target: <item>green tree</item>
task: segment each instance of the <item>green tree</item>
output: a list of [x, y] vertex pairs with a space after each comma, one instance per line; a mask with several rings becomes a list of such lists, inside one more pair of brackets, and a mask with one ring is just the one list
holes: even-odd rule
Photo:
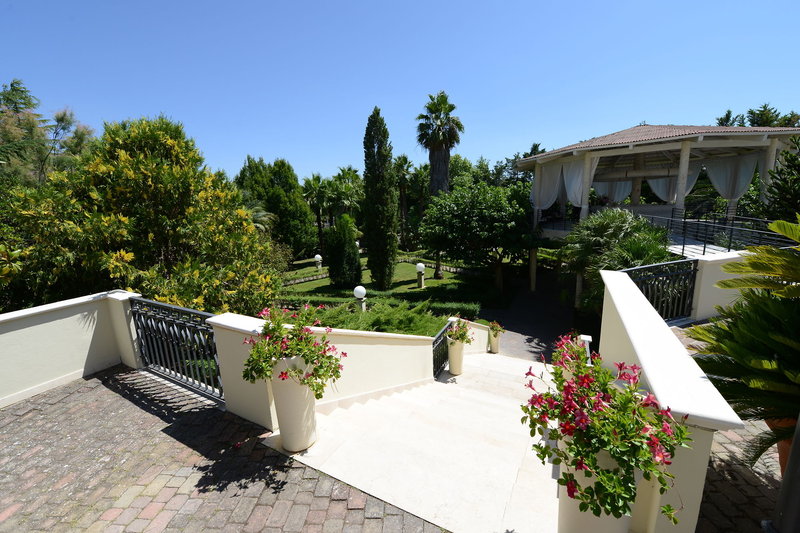
[[734, 115], [731, 109], [728, 109], [724, 114], [716, 119], [717, 126], [724, 126], [731, 127], [736, 126], [741, 127], [745, 126], [745, 118], [743, 114]]
[[323, 222], [322, 218], [327, 208], [329, 192], [329, 181], [323, 179], [319, 173], [313, 173], [311, 178], [307, 178], [303, 184], [303, 197], [309, 205], [316, 218], [318, 238], [318, 248], [321, 252], [323, 244]]
[[[800, 395], [800, 345], [796, 339], [800, 326], [800, 264], [799, 245], [789, 249], [760, 246], [749, 248], [742, 261], [726, 264], [722, 270], [742, 276], [720, 281], [718, 287], [741, 290], [741, 296], [732, 304], [719, 310], [721, 315], [709, 325], [692, 327], [688, 332], [691, 337], [702, 342], [696, 361], [742, 419], [767, 420], [772, 429], [760, 433], [748, 446], [746, 457], [752, 465], [771, 446], [794, 435]], [[777, 221], [770, 224], [770, 229], [800, 244], [800, 213], [796, 223]], [[775, 422], [791, 419], [794, 423], [785, 428]]]
[[429, 100], [425, 107], [425, 112], [417, 116], [417, 142], [429, 151], [430, 173], [431, 177], [430, 190], [432, 196], [449, 191], [448, 178], [449, 174], [450, 152], [460, 141], [460, 135], [465, 129], [460, 119], [451, 114], [457, 107], [449, 101], [447, 95], [443, 90], [435, 95], [429, 95]]
[[338, 173], [332, 177], [331, 181], [328, 185], [328, 213], [330, 226], [332, 225], [335, 218], [342, 214], [347, 214], [356, 221], [359, 215], [364, 196], [364, 186], [363, 181], [355, 168], [349, 165], [340, 168]]
[[519, 260], [524, 258], [531, 243], [530, 229], [526, 219], [527, 192], [522, 190], [525, 186], [509, 187], [499, 187], [476, 182], [473, 186], [456, 188], [450, 193], [432, 198], [422, 222], [421, 232], [428, 247], [451, 258], [473, 264], [484, 265], [493, 270], [497, 287], [503, 288], [502, 263], [507, 260]]
[[668, 250], [668, 235], [665, 229], [652, 225], [645, 219], [626, 210], [616, 209], [605, 209], [588, 217], [575, 226], [565, 240], [565, 244], [560, 250], [560, 260], [564, 262], [567, 271], [575, 274], [581, 280], [579, 294], [580, 306], [599, 312], [601, 308], [604, 288], [599, 272], [603, 270], [617, 270], [668, 261], [674, 257]]
[[330, 281], [333, 287], [344, 288], [352, 288], [361, 283], [362, 273], [358, 248], [355, 243], [356, 237], [356, 230], [354, 220], [347, 215], [339, 215], [335, 225], [325, 230], [325, 240]]
[[52, 123], [36, 112], [39, 102], [24, 85], [20, 80], [14, 79], [0, 91], [0, 183], [5, 183], [9, 186], [19, 183], [43, 183], [48, 173], [53, 170], [62, 170], [72, 168], [75, 164], [79, 155], [85, 152], [92, 137], [92, 130], [86, 126], [78, 124], [73, 113], [66, 109], [58, 112], [54, 115]]
[[800, 212], [800, 155], [800, 137], [792, 137], [791, 142], [791, 150], [783, 150], [775, 169], [770, 172], [771, 180], [766, 193], [766, 205], [765, 212], [768, 218], [788, 221], [792, 221], [796, 213]]
[[269, 165], [261, 158], [256, 159], [248, 155], [242, 168], [233, 181], [267, 211], [276, 215], [273, 227], [273, 238], [289, 246], [294, 257], [301, 257], [313, 250], [315, 241], [313, 215], [309, 206], [303, 198], [302, 190], [292, 166], [285, 159], [277, 159]]
[[378, 107], [375, 107], [368, 120], [363, 141], [365, 162], [364, 173], [364, 182], [365, 200], [362, 210], [364, 214], [364, 232], [367, 242], [367, 264], [373, 280], [378, 290], [387, 290], [391, 286], [395, 265], [398, 243], [398, 213], [399, 209], [397, 179], [392, 166], [392, 148], [387, 127]]
[[406, 229], [408, 217], [408, 204], [409, 188], [411, 183], [413, 164], [405, 153], [395, 157], [392, 164], [392, 171], [397, 181], [399, 198], [399, 211], [400, 219], [399, 223], [400, 239], [400, 243], [405, 245], [406, 241]]
[[72, 172], [54, 172], [44, 185], [34, 188], [18, 187], [12, 191], [14, 218], [11, 222], [23, 240], [25, 257], [21, 271], [7, 287], [5, 304], [39, 304], [117, 287], [122, 282], [150, 297], [171, 303], [216, 311], [231, 309], [252, 314], [273, 295], [279, 278], [269, 262], [271, 247], [266, 235], [256, 230], [237, 190], [225, 180], [207, 170], [198, 149], [179, 124], [162, 117], [106, 124], [104, 133]]

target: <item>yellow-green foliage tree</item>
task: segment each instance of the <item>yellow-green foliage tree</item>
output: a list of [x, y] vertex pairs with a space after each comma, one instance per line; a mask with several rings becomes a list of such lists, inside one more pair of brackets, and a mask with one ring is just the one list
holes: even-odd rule
[[44, 186], [37, 188], [18, 188], [13, 191], [14, 227], [25, 243], [25, 259], [20, 273], [9, 283], [7, 299], [29, 305], [125, 286], [157, 300], [212, 311], [232, 310], [252, 314], [274, 295], [279, 280], [271, 261], [271, 246], [267, 236], [256, 229], [237, 189], [222, 177], [209, 172], [193, 140], [187, 137], [181, 125], [161, 117], [106, 124], [104, 134], [72, 171], [52, 173]]

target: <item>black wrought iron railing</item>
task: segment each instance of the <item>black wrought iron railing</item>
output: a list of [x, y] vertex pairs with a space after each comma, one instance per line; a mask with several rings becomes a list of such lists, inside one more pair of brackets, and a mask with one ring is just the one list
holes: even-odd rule
[[641, 215], [655, 225], [665, 227], [670, 233], [671, 241], [681, 247], [680, 251], [681, 255], [686, 255], [690, 250], [694, 256], [726, 251], [741, 250], [748, 246], [756, 246], [767, 245], [781, 247], [792, 246], [792, 242], [784, 237], [767, 229], [754, 229], [763, 226], [763, 222], [758, 222], [754, 219], [748, 221], [742, 220], [730, 220], [723, 217], [716, 217], [705, 220], [695, 220], [679, 218], [672, 218], [647, 215]]
[[669, 321], [689, 317], [691, 313], [696, 277], [698, 260], [694, 259], [683, 260], [631, 268], [624, 270], [665, 321]]
[[213, 398], [222, 399], [223, 393], [213, 328], [204, 322], [213, 314], [139, 298], [131, 298], [131, 307], [140, 355], [149, 369], [198, 392]]
[[448, 320], [447, 324], [438, 332], [433, 341], [433, 369], [434, 377], [437, 377], [444, 369], [448, 361], [448, 343], [447, 334], [452, 325], [452, 322]]

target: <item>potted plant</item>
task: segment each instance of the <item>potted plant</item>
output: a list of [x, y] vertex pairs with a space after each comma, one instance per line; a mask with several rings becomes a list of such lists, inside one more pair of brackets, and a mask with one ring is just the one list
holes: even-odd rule
[[[800, 324], [800, 246], [782, 249], [770, 246], [749, 247], [742, 261], [725, 264], [722, 270], [742, 276], [720, 281], [716, 286], [741, 290], [741, 295], [733, 304], [717, 310], [721, 314], [708, 325], [696, 326], [689, 330], [689, 337], [702, 342], [696, 348], [696, 361], [742, 419], [764, 420], [769, 428], [755, 437], [746, 448], [745, 461], [752, 464], [773, 445], [777, 445], [781, 473], [785, 471], [797, 420], [800, 391], [800, 346], [797, 341]], [[800, 214], [797, 224], [777, 220], [769, 225], [770, 229], [800, 244]]]
[[[259, 314], [265, 321], [260, 335], [256, 338], [249, 338], [244, 341], [252, 345], [249, 356], [244, 365], [243, 378], [254, 384], [258, 380], [265, 380], [271, 384], [277, 415], [282, 447], [290, 452], [298, 452], [311, 446], [316, 439], [315, 400], [321, 398], [328, 383], [336, 381], [341, 375], [342, 366], [341, 361], [347, 354], [338, 352], [325, 335], [317, 336], [311, 327], [320, 325], [315, 316], [317, 309], [305, 305], [301, 310], [291, 313], [286, 309], [265, 308]], [[293, 321], [292, 325], [283, 325], [287, 321]], [[326, 328], [326, 333], [330, 333], [330, 328]]]
[[490, 353], [499, 353], [499, 336], [506, 331], [498, 322], [492, 321], [489, 325], [490, 330], [489, 333], [489, 349]]
[[[559, 532], [570, 532], [592, 528], [593, 533], [604, 531], [627, 531], [631, 506], [636, 497], [637, 476], [657, 484], [662, 493], [670, 488], [672, 475], [667, 470], [676, 447], [686, 445], [689, 435], [685, 425], [672, 417], [669, 408], [662, 408], [651, 393], [643, 393], [639, 387], [639, 366], [616, 363], [614, 372], [602, 366], [600, 354], [590, 353], [584, 343], [575, 337], [563, 336], [557, 341], [551, 369], [548, 376], [534, 374], [532, 368], [526, 375], [532, 394], [527, 404], [522, 406], [522, 422], [529, 426], [531, 435], [542, 438], [532, 447], [540, 459], [561, 466], [559, 496]], [[660, 510], [670, 521], [677, 522], [675, 509], [666, 504]]]
[[447, 333], [449, 346], [448, 347], [449, 371], [452, 375], [456, 376], [463, 373], [463, 359], [464, 345], [472, 343], [473, 338], [470, 332], [467, 322], [458, 317], [457, 319], [451, 326]]

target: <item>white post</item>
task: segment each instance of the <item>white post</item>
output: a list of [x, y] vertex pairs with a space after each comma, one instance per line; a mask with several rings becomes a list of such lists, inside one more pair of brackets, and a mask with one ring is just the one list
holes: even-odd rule
[[685, 200], [689, 161], [691, 150], [691, 141], [682, 141], [681, 144], [679, 167], [676, 190], [676, 200], [674, 205], [676, 210], [683, 210], [685, 206], [684, 202]]
[[592, 157], [591, 152], [587, 152], [584, 157], [582, 184], [582, 192], [581, 203], [580, 220], [587, 218], [589, 213], [589, 202], [590, 190], [593, 179], [592, 170]]
[[778, 148], [779, 149], [780, 140], [776, 138], [772, 138], [765, 153], [763, 168], [760, 176], [761, 182], [761, 191], [760, 198], [762, 202], [767, 202], [766, 193], [771, 181], [770, 171], [774, 170]]
[[131, 368], [138, 369], [144, 366], [139, 353], [129, 298], [140, 297], [141, 294], [120, 290], [108, 292], [107, 300], [111, 318], [111, 324], [122, 364]]

